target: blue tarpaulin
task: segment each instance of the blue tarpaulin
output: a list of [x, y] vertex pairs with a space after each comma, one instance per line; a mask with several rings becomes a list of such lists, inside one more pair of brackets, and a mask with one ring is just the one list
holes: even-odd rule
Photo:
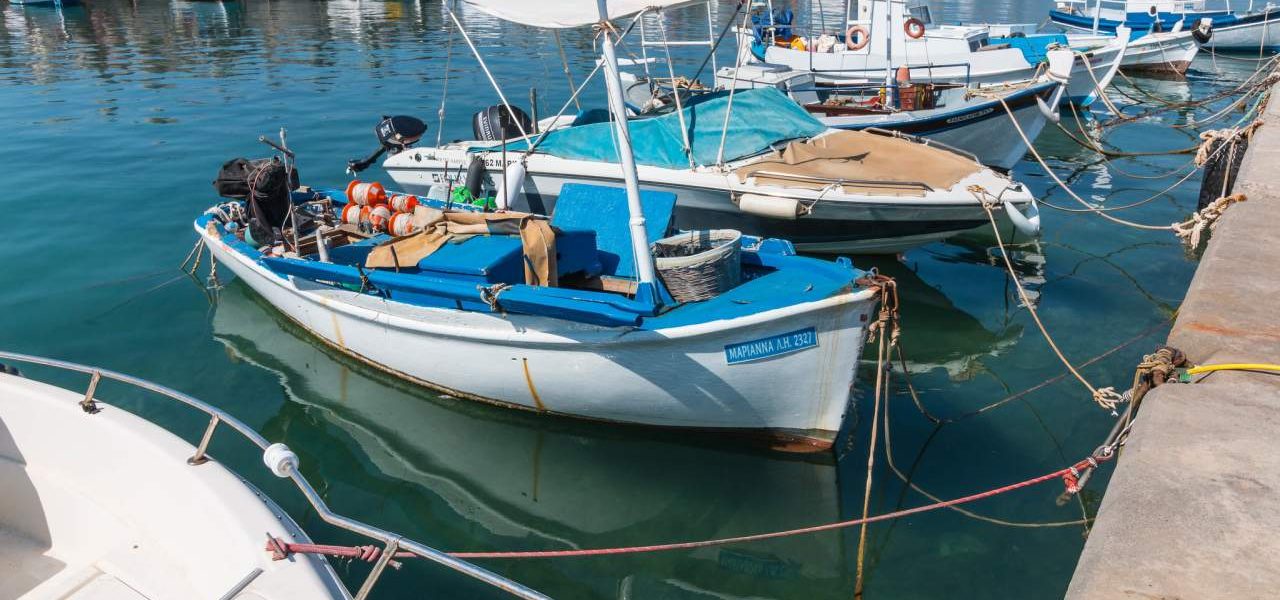
[[[769, 149], [772, 145], [792, 139], [812, 137], [826, 130], [825, 126], [775, 88], [735, 91], [725, 142], [724, 158], [726, 162], [753, 155]], [[689, 161], [684, 152], [680, 116], [674, 112], [662, 116], [630, 120], [629, 125], [635, 159], [638, 164], [675, 169], [689, 168]], [[619, 162], [612, 123], [605, 122], [571, 127], [550, 132], [538, 148], [538, 152], [569, 159], [609, 162]], [[684, 121], [688, 128], [694, 162], [699, 165], [716, 164], [725, 113], [729, 104], [729, 94], [722, 93], [684, 108]], [[510, 149], [517, 152], [522, 150], [523, 143], [510, 143]]]

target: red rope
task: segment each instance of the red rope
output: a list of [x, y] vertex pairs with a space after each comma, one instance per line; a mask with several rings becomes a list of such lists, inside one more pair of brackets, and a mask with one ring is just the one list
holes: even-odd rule
[[557, 558], [625, 554], [690, 549], [792, 536], [838, 529], [897, 518], [968, 503], [1060, 478], [1071, 476], [1103, 459], [1085, 459], [1076, 464], [1045, 475], [975, 494], [955, 499], [869, 517], [789, 530], [726, 538], [655, 545], [572, 550], [497, 552], [452, 552], [449, 556], [464, 559], [509, 558]]
[[[874, 516], [795, 529], [734, 537], [697, 541], [639, 546], [570, 550], [486, 552], [451, 552], [449, 556], [462, 559], [555, 558], [630, 554], [699, 548], [793, 536], [833, 530], [893, 519], [969, 503], [1057, 479], [1062, 479], [1069, 492], [1075, 493], [1080, 470], [1091, 468], [1115, 456], [1110, 454], [1087, 458], [1071, 466], [1031, 479], [963, 497]], [[289, 543], [276, 539], [268, 541], [267, 550], [275, 552], [278, 560], [292, 553], [312, 553], [360, 559], [372, 562], [380, 555], [381, 549], [373, 546], [348, 547]], [[397, 552], [395, 558], [416, 556], [408, 552]]]

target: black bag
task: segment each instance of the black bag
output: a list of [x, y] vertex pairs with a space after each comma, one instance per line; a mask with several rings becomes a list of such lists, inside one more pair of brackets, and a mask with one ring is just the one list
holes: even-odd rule
[[272, 244], [275, 240], [275, 230], [282, 228], [291, 207], [290, 193], [299, 187], [298, 171], [294, 169], [291, 173], [278, 158], [253, 160], [238, 158], [227, 162], [221, 168], [213, 184], [219, 195], [228, 198], [247, 200], [250, 218], [250, 233], [259, 244]]

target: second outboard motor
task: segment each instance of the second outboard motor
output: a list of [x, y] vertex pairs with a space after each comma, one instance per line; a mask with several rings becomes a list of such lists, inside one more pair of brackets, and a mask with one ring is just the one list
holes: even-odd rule
[[355, 159], [348, 161], [348, 171], [354, 174], [362, 171], [372, 165], [384, 153], [389, 151], [394, 154], [404, 151], [420, 140], [427, 130], [427, 126], [423, 121], [411, 116], [384, 116], [375, 127], [375, 132], [380, 144], [380, 148], [367, 158], [359, 160]]
[[509, 113], [504, 105], [494, 105], [478, 112], [473, 115], [473, 132], [477, 141], [499, 141], [523, 137], [521, 131], [530, 134], [535, 133], [531, 118], [521, 108], [513, 106]]

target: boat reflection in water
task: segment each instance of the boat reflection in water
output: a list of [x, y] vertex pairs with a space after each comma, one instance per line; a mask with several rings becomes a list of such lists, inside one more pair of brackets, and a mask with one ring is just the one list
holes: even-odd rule
[[[599, 425], [526, 414], [433, 395], [408, 386], [314, 343], [301, 329], [253, 296], [241, 282], [224, 288], [213, 320], [214, 336], [227, 347], [229, 355], [274, 373], [290, 401], [304, 407], [305, 418], [325, 421], [341, 431], [334, 436], [369, 474], [343, 472], [343, 486], [370, 479], [363, 493], [377, 509], [372, 522], [456, 551], [586, 548], [716, 538], [831, 522], [844, 518], [837, 467], [829, 454], [801, 460], [792, 455], [746, 451], [691, 440], [688, 434]], [[857, 529], [697, 550], [607, 558], [518, 561], [490, 565], [534, 588], [583, 586], [581, 596], [605, 598], [846, 598], [852, 593]], [[313, 466], [323, 471], [337, 449], [328, 441], [309, 443], [325, 456]], [[285, 427], [298, 410], [287, 403], [265, 428]], [[306, 443], [290, 440], [292, 447], [306, 453]], [[848, 512], [860, 497], [850, 492]]]

